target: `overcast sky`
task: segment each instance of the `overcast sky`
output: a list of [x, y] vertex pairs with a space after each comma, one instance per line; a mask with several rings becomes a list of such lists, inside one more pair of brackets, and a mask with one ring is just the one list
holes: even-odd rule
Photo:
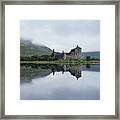
[[100, 24], [99, 20], [72, 20], [74, 21], [68, 20], [43, 20], [45, 21], [39, 20], [21, 20], [20, 25], [20, 37], [24, 39], [29, 40], [36, 44], [43, 45], [44, 45], [52, 49], [56, 49], [54, 50], [59, 52], [63, 51], [68, 52], [70, 51], [70, 49], [74, 48], [78, 45], [81, 47], [83, 52], [94, 51], [100, 51]]

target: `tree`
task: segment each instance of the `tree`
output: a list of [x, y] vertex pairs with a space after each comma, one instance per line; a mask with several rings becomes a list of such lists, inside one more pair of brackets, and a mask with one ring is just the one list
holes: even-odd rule
[[86, 59], [86, 61], [90, 61], [90, 56], [87, 56]]
[[53, 58], [55, 54], [55, 50], [53, 49], [52, 56]]

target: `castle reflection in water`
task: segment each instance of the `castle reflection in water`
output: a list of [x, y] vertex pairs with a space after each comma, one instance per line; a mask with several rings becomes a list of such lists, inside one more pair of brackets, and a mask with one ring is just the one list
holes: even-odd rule
[[[64, 74], [64, 72], [70, 72], [71, 74], [72, 75], [76, 77], [78, 81], [78, 78], [82, 77], [81, 76], [81, 71], [80, 66], [74, 66], [66, 65], [61, 66], [64, 68], [60, 71], [62, 71], [62, 74]], [[52, 69], [53, 75], [55, 74], [56, 70], [54, 69]]]
[[51, 72], [54, 76], [56, 72], [63, 72], [60, 74], [64, 74], [65, 72], [69, 72], [71, 75], [72, 76], [76, 77], [76, 80], [80, 80], [79, 79], [82, 75], [82, 71], [94, 71], [98, 72], [100, 71], [100, 67], [99, 66], [101, 65], [75, 65], [69, 64], [65, 65], [61, 64], [36, 64], [38, 65], [34, 64], [21, 64], [20, 71], [20, 77], [21, 81], [29, 81], [33, 79], [34, 78], [45, 77], [51, 74]]

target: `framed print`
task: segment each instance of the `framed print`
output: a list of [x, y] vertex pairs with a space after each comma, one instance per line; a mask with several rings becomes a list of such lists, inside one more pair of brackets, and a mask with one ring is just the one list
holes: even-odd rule
[[1, 35], [1, 49], [2, 53], [1, 58], [1, 98], [1, 118], [16, 119], [59, 119], [67, 118], [68, 119], [74, 118], [81, 119], [104, 119], [119, 119], [119, 104], [118, 89], [119, 79], [118, 75], [119, 73], [118, 69], [119, 31], [119, 1], [109, 1], [38, 1], [16, 1], [2, 2], [2, 12], [1, 16], [2, 20]]

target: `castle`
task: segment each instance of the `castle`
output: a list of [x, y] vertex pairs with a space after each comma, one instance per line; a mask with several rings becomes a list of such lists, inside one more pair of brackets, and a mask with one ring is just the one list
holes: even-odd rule
[[66, 60], [79, 59], [81, 58], [81, 49], [77, 44], [76, 48], [72, 49], [71, 50], [69, 53], [65, 53], [64, 51], [61, 53], [56, 52], [53, 50], [52, 56], [56, 57], [57, 58], [62, 60]]

